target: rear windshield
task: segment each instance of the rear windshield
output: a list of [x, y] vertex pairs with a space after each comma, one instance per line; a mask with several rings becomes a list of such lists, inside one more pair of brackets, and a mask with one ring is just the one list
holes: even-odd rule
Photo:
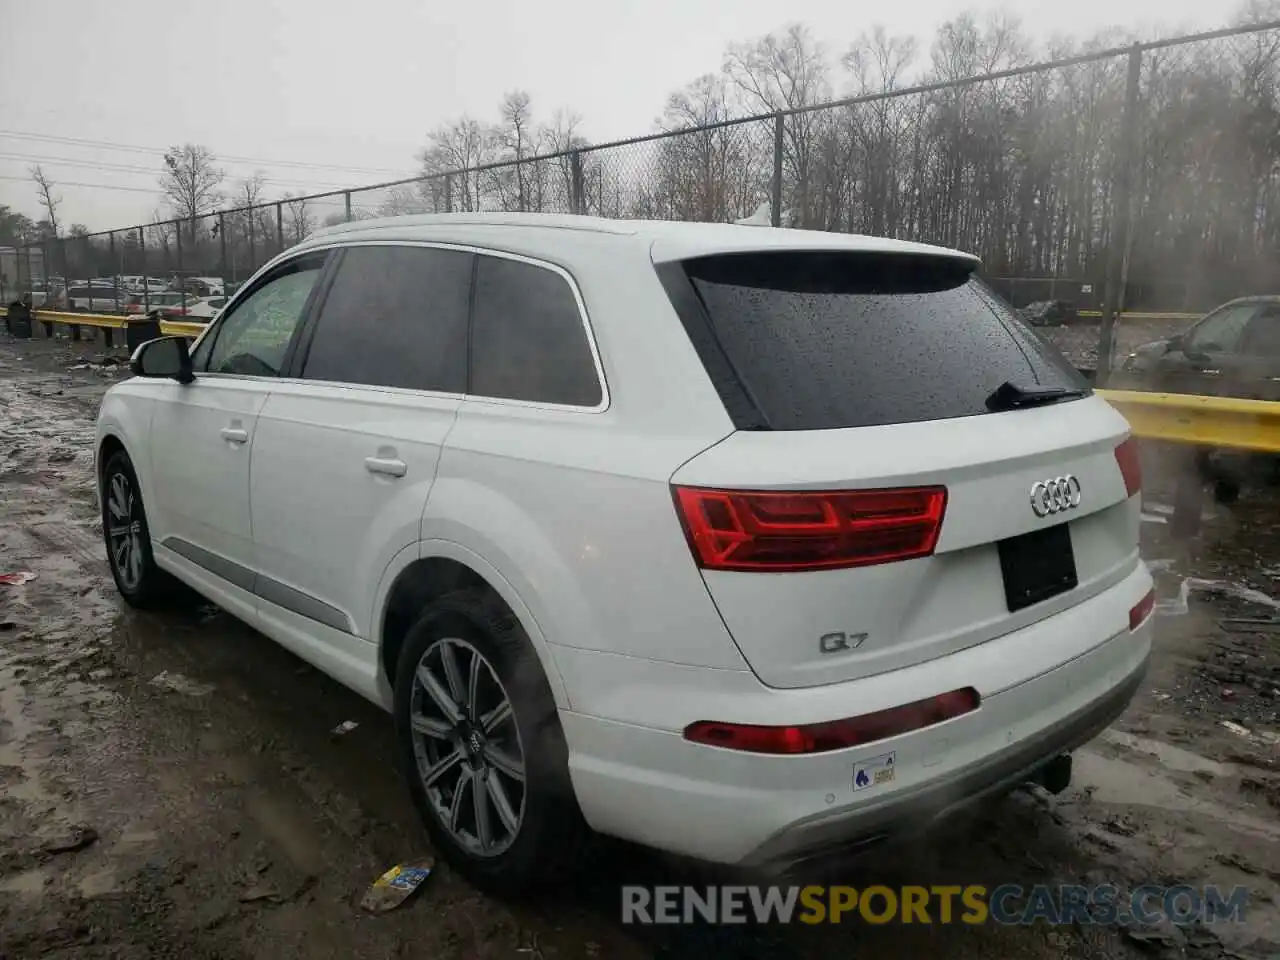
[[[1023, 324], [1003, 301], [972, 275], [969, 263], [952, 258], [897, 254], [782, 252], [724, 255], [684, 261], [685, 272], [705, 310], [713, 335], [692, 337], [714, 379], [736, 378], [733, 388], [746, 393], [770, 430], [811, 430], [924, 421], [987, 414], [987, 398], [1007, 380], [1026, 389], [1061, 388], [1087, 390], [1087, 384], [1056, 349]], [[712, 360], [706, 352], [718, 344], [724, 358]]]

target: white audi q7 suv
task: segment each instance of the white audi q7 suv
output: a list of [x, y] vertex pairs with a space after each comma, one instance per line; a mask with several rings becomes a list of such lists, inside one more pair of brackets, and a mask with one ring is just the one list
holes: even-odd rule
[[1138, 554], [1140, 467], [1125, 420], [976, 278], [973, 257], [926, 245], [780, 228], [479, 213], [364, 221], [322, 230], [262, 268], [194, 344], [161, 337], [134, 352], [133, 377], [109, 390], [98, 417], [97, 460], [106, 541], [117, 586], [129, 604], [148, 607], [181, 595], [180, 581], [393, 714], [408, 784], [437, 849], [479, 885], [517, 891], [572, 865], [593, 830], [713, 862], [775, 869], [887, 837], [1053, 770], [1060, 787], [1065, 755], [1115, 719], [1139, 686], [1151, 645], [1152, 581]]

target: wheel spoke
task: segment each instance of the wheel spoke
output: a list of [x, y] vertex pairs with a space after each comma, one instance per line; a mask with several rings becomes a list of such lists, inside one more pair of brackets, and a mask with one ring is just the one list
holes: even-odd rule
[[110, 500], [112, 512], [119, 518], [124, 518], [128, 516], [128, 495], [127, 484], [122, 474], [115, 474], [111, 480], [111, 493]]
[[121, 575], [125, 574], [127, 569], [126, 564], [128, 557], [128, 553], [132, 540], [131, 538], [125, 538], [114, 547], [114, 556], [117, 570]]
[[460, 709], [460, 713], [466, 715], [466, 703], [465, 699], [466, 691], [454, 654], [452, 645], [446, 640], [439, 643], [438, 648], [449, 690], [451, 696]]
[[476, 836], [482, 850], [490, 848], [493, 842], [489, 812], [488, 791], [486, 784], [486, 779], [482, 776], [472, 776], [471, 781], [476, 832]]
[[129, 561], [130, 573], [132, 578], [132, 582], [136, 583], [140, 582], [142, 574], [142, 552], [140, 548], [140, 544], [136, 536], [130, 539], [131, 545]]
[[445, 721], [439, 720], [419, 714], [411, 718], [411, 726], [414, 731], [425, 736], [440, 740], [450, 740], [453, 729], [453, 725]]
[[523, 783], [525, 779], [523, 766], [519, 759], [491, 743], [485, 743], [483, 751], [484, 759], [495, 769], [513, 780]]
[[[442, 776], [461, 762], [464, 756], [461, 748], [455, 748], [452, 752], [431, 766], [423, 775], [424, 786], [431, 787]], [[460, 789], [462, 778], [459, 778], [458, 789]]]
[[497, 777], [490, 777], [487, 782], [488, 791], [494, 808], [505, 829], [513, 836], [517, 831], [519, 826], [519, 819], [507, 795], [505, 788]]
[[499, 704], [480, 718], [480, 724], [486, 734], [490, 734], [501, 724], [511, 716], [512, 710], [510, 702], [504, 698]]
[[455, 787], [450, 810], [450, 827], [454, 834], [458, 834], [463, 806], [463, 796], [465, 788], [470, 784], [474, 790], [474, 773], [470, 768], [464, 767]]
[[423, 664], [417, 669], [417, 678], [425, 690], [451, 724], [457, 724], [462, 718], [459, 708], [453, 699], [427, 667]]
[[483, 658], [473, 650], [469, 668], [466, 708], [467, 717], [474, 721], [479, 709], [479, 684], [484, 664]]
[[126, 526], [114, 527], [110, 527], [107, 534], [113, 539], [131, 534], [132, 530], [130, 525], [124, 525]]

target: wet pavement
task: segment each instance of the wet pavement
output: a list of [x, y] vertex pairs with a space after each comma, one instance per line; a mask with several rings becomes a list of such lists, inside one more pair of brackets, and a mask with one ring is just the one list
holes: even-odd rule
[[15, 342], [0, 333], [0, 572], [35, 572], [26, 585], [0, 585], [0, 958], [499, 957], [978, 957], [1277, 956], [1280, 946], [1280, 625], [1279, 495], [1267, 491], [1211, 511], [1202, 538], [1188, 545], [1169, 540], [1158, 476], [1149, 496], [1144, 551], [1156, 564], [1161, 597], [1155, 662], [1141, 694], [1118, 724], [1077, 755], [1075, 784], [1059, 798], [1021, 792], [904, 850], [868, 855], [837, 878], [847, 884], [1054, 883], [1248, 886], [1252, 892], [1244, 923], [1196, 930], [1129, 931], [1092, 925], [1003, 927], [844, 924], [837, 927], [627, 927], [620, 924], [620, 883], [710, 882], [684, 865], [621, 844], [603, 843], [585, 878], [534, 903], [503, 903], [479, 894], [442, 866], [407, 906], [375, 918], [358, 910], [365, 887], [387, 867], [431, 853], [395, 769], [391, 725], [385, 715], [213, 607], [158, 615], [131, 612], [116, 598], [106, 565], [92, 481], [93, 418], [103, 390], [122, 375], [93, 344]]

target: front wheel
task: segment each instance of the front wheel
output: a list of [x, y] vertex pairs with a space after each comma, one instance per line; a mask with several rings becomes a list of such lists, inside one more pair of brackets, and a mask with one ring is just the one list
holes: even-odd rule
[[130, 605], [140, 608], [156, 607], [176, 597], [179, 591], [179, 584], [156, 566], [140, 488], [128, 455], [121, 449], [109, 458], [102, 471], [101, 490], [103, 532], [111, 571], [120, 594]]
[[404, 771], [414, 801], [439, 853], [479, 887], [511, 895], [562, 877], [580, 862], [589, 833], [576, 803], [568, 773], [567, 749], [551, 692], [534, 649], [505, 605], [490, 590], [480, 589], [453, 592], [430, 604], [410, 631], [400, 655], [395, 686], [395, 715]]

